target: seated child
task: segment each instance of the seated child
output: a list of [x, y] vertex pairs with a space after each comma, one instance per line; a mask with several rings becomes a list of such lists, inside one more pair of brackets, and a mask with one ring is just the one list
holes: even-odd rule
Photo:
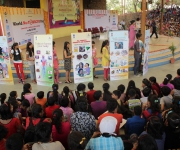
[[87, 93], [87, 99], [89, 104], [92, 104], [90, 103], [95, 101], [94, 96], [95, 90], [93, 90], [94, 86], [95, 85], [91, 82], [89, 82], [88, 85], [89, 91]]
[[36, 102], [36, 103], [41, 105], [43, 109], [45, 108], [47, 101], [46, 97], [45, 99], [44, 96], [44, 92], [43, 91], [39, 91], [37, 94], [38, 99], [37, 97]]

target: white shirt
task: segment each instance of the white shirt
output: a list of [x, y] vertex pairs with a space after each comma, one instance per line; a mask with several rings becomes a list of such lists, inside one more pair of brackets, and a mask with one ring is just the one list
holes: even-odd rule
[[120, 24], [125, 25], [125, 22], [123, 21], [121, 21]]
[[[15, 61], [14, 59], [14, 63], [22, 63], [22, 60]], [[15, 50], [16, 55], [18, 55], [19, 54], [18, 51], [19, 50]], [[14, 54], [14, 50], [11, 50], [11, 54]], [[20, 53], [22, 52], [21, 48], [20, 50], [19, 48]]]

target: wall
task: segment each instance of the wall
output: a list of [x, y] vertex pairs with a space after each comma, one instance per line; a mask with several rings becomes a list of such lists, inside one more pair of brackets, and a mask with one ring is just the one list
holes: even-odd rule
[[[70, 36], [71, 33], [76, 32], [77, 32], [78, 29], [81, 29], [81, 26], [73, 26], [71, 27], [61, 27], [63, 28], [50, 29], [50, 34], [52, 34], [54, 39], [67, 36]], [[46, 11], [48, 11], [48, 0], [40, 0], [40, 2], [41, 8], [45, 10]], [[83, 0], [80, 0], [80, 11], [83, 11]]]
[[83, 5], [84, 9], [99, 9], [106, 10], [106, 0], [83, 0]]
[[11, 7], [24, 7], [24, 1], [22, 0], [4, 0], [4, 4], [2, 5], [1, 0], [0, 2], [0, 6], [6, 6]]

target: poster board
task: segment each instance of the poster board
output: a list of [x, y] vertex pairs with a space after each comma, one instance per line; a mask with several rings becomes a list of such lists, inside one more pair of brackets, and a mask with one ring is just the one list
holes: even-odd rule
[[144, 50], [145, 50], [144, 54], [143, 69], [143, 75], [145, 75], [148, 71], [148, 66], [149, 54], [149, 50], [150, 36], [150, 29], [149, 29], [145, 31], [145, 35]]
[[119, 80], [128, 79], [129, 69], [129, 53], [128, 46], [129, 44], [128, 31], [111, 31], [110, 33], [109, 31], [109, 35], [110, 51], [110, 61], [111, 59], [110, 66], [110, 79], [111, 81], [115, 80]]
[[70, 26], [80, 26], [80, 0], [48, 0], [49, 19], [49, 21], [50, 28], [56, 28]]
[[54, 77], [53, 60], [53, 47], [52, 43], [53, 39], [52, 35], [34, 35], [34, 46], [35, 64], [35, 68], [37, 84], [39, 85], [48, 86], [52, 86], [52, 85], [54, 82]]
[[118, 30], [118, 11], [114, 10], [99, 10], [85, 9], [84, 12], [85, 23], [85, 27], [86, 29], [90, 28], [92, 29], [94, 27], [98, 27], [96, 28], [102, 27], [107, 30]]
[[27, 8], [8, 8], [7, 11], [4, 11], [3, 18], [4, 29], [7, 37], [8, 45], [11, 46], [12, 46], [14, 42], [17, 42], [20, 46], [23, 45], [27, 44], [28, 42], [32, 42], [33, 44], [34, 36], [35, 35], [42, 34], [46, 34], [45, 26], [44, 21], [44, 15], [43, 10], [39, 9]]
[[0, 36], [0, 84], [13, 85], [14, 83], [12, 74], [11, 65], [10, 59], [9, 50], [7, 42], [7, 37], [5, 36]]
[[72, 48], [72, 52], [74, 56], [73, 61], [74, 80], [75, 83], [89, 82], [93, 81], [93, 74], [92, 57], [92, 44], [91, 33], [89, 32], [84, 32], [82, 33], [71, 33]]

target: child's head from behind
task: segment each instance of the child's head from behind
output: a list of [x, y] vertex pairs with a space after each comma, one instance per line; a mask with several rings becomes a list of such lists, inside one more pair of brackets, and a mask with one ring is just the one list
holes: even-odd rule
[[124, 93], [125, 89], [125, 86], [122, 84], [118, 86], [117, 90], [118, 90], [122, 93]]
[[7, 97], [6, 93], [2, 93], [1, 95], [0, 93], [0, 98], [1, 104], [3, 104]]
[[142, 108], [139, 106], [135, 106], [134, 109], [134, 115], [139, 116], [141, 116], [142, 112]]
[[82, 83], [80, 83], [79, 85], [78, 83], [77, 90], [79, 91], [83, 91], [84, 92], [86, 88], [86, 85]]
[[157, 96], [155, 95], [149, 95], [148, 98], [147, 104], [148, 108], [152, 110], [152, 113], [155, 113], [160, 112], [160, 103]]
[[13, 118], [12, 107], [9, 102], [6, 102], [0, 106], [0, 111], [1, 119], [3, 120], [7, 120], [12, 118], [12, 116]]
[[11, 91], [9, 95], [11, 97], [17, 98], [18, 94], [17, 96], [17, 91]]
[[134, 89], [130, 89], [128, 93], [128, 95], [130, 99], [134, 99], [136, 96], [136, 91]]
[[32, 117], [37, 118], [41, 118], [43, 115], [43, 110], [41, 105], [39, 104], [33, 104], [31, 108], [32, 108], [31, 112], [32, 110]]
[[88, 83], [88, 88], [91, 90], [93, 90], [94, 86], [95, 85], [91, 82]]
[[151, 93], [151, 89], [148, 87], [147, 87], [143, 89], [142, 92], [144, 96], [144, 97], [148, 97]]
[[43, 99], [44, 97], [44, 92], [43, 91], [39, 91], [37, 94], [37, 96], [39, 99]]
[[108, 92], [109, 91], [110, 85], [108, 83], [104, 83], [102, 87], [104, 92]]
[[56, 99], [53, 97], [49, 97], [47, 101], [48, 102], [48, 106], [52, 106], [55, 105]]
[[145, 79], [142, 80], [142, 85], [143, 89], [145, 87], [151, 87], [151, 84], [149, 80], [145, 78]]
[[103, 97], [102, 92], [103, 91], [97, 90], [99, 91], [95, 91], [93, 96], [95, 100], [102, 100]]
[[24, 111], [25, 110], [29, 107], [30, 107], [30, 104], [28, 100], [26, 99], [24, 99], [21, 103], [21, 107]]
[[163, 95], [163, 96], [167, 96], [171, 93], [171, 89], [167, 86], [163, 86], [161, 89], [161, 91]]
[[64, 107], [68, 107], [69, 103], [69, 98], [65, 97], [63, 97], [63, 98], [60, 102], [60, 106]]
[[122, 93], [118, 90], [114, 90], [112, 94], [112, 98], [113, 98], [117, 100], [120, 98], [121, 94]]

